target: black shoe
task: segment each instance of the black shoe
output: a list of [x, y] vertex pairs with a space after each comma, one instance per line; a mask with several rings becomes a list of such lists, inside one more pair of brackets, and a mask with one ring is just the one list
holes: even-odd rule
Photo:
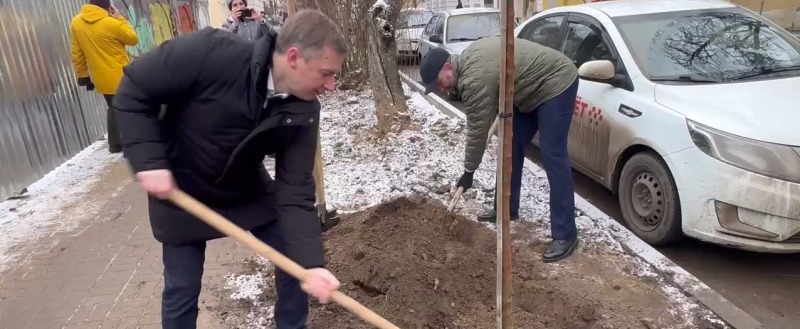
[[113, 154], [122, 152], [122, 147], [109, 147], [109, 152]]
[[578, 237], [570, 240], [553, 240], [550, 244], [547, 249], [543, 254], [543, 258], [542, 258], [545, 263], [554, 262], [561, 260], [570, 256], [576, 248], [578, 244]]
[[[482, 222], [490, 222], [495, 223], [496, 221], [497, 216], [495, 211], [493, 210], [487, 210], [477, 216], [477, 221]], [[510, 221], [516, 221], [520, 218], [518, 214], [516, 215], [511, 215]]]

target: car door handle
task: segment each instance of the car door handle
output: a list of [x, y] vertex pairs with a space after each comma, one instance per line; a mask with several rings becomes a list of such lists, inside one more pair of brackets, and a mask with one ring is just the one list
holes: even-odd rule
[[619, 106], [618, 112], [628, 117], [632, 118], [636, 118], [641, 116], [642, 114], [643, 113], [639, 111], [627, 106], [623, 104]]

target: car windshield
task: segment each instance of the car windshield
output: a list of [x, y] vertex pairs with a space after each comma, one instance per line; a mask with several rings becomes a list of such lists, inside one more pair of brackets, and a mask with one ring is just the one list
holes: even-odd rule
[[433, 15], [433, 12], [429, 11], [413, 11], [409, 12], [405, 12], [404, 14], [407, 15], [407, 26], [412, 28], [423, 27], [428, 23], [430, 19]]
[[700, 10], [616, 17], [614, 21], [643, 73], [652, 80], [673, 80], [707, 82], [721, 82], [753, 77], [783, 71], [793, 71], [793, 74], [800, 74], [800, 41], [779, 28], [742, 9], [726, 9]]
[[446, 42], [474, 41], [484, 37], [499, 35], [500, 29], [500, 13], [477, 13], [475, 14], [467, 14], [451, 16], [447, 22], [447, 28], [446, 32], [447, 36]]

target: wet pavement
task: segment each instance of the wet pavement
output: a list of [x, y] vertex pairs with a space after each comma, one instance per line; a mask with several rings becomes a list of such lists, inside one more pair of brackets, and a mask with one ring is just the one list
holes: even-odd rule
[[[800, 328], [800, 280], [800, 254], [786, 255], [764, 254], [733, 249], [710, 244], [687, 238], [673, 246], [656, 248], [663, 254], [718, 292], [762, 323], [766, 329], [793, 329]], [[610, 216], [620, 221], [622, 217], [617, 198], [602, 186], [573, 169], [576, 193]], [[529, 158], [538, 164], [538, 150], [533, 145], [529, 151]], [[463, 104], [459, 102], [451, 102], [456, 108], [463, 109]], [[443, 99], [448, 99], [443, 95], [438, 95]]]

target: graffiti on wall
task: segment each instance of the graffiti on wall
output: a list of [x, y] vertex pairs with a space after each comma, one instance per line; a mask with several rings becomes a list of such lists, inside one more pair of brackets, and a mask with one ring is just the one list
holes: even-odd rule
[[178, 35], [185, 34], [199, 29], [197, 22], [207, 21], [206, 17], [197, 17], [196, 13], [202, 15], [207, 13], [207, 2], [202, 2], [187, 0], [122, 0], [123, 6], [119, 8], [122, 13], [129, 21], [139, 36], [139, 43], [135, 46], [128, 46], [127, 51], [132, 58], [137, 58], [166, 41]]
[[149, 6], [151, 17], [151, 22], [153, 29], [154, 37], [156, 45], [159, 45], [176, 35], [173, 22], [172, 8], [168, 3], [157, 2], [149, 4]]
[[208, 9], [204, 7], [200, 6], [197, 9], [197, 16], [196, 14], [197, 20], [197, 29], [201, 29], [209, 26], [209, 18]]
[[179, 22], [180, 22], [179, 26], [181, 33], [187, 33], [196, 30], [194, 16], [191, 4], [183, 4], [178, 7]]

